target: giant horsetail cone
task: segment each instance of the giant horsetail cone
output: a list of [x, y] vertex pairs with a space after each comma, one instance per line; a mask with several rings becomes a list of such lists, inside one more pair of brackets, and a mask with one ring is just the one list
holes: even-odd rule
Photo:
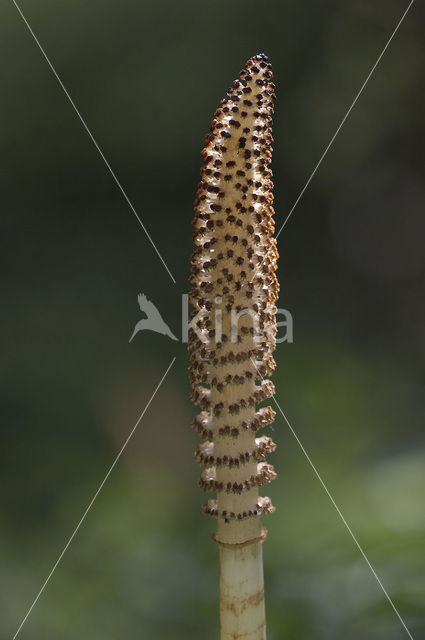
[[274, 237], [272, 173], [269, 167], [272, 155], [272, 121], [275, 88], [270, 61], [264, 53], [249, 59], [215, 113], [202, 153], [204, 159], [195, 207], [193, 240], [197, 247], [193, 253], [190, 300], [194, 308], [189, 338], [190, 368], [193, 401], [203, 410], [194, 420], [194, 427], [205, 441], [197, 448], [195, 456], [203, 467], [199, 483], [205, 491], [215, 492], [217, 497], [206, 502], [204, 512], [219, 519], [215, 541], [227, 545], [238, 545], [261, 539], [265, 534], [259, 517], [274, 510], [269, 498], [259, 496], [259, 488], [276, 477], [273, 467], [265, 461], [266, 454], [276, 448], [271, 438], [257, 435], [257, 430], [273, 421], [275, 414], [271, 407], [256, 409], [256, 404], [274, 394], [274, 384], [266, 379], [276, 367], [272, 354], [275, 347], [276, 321], [276, 302], [279, 288], [275, 273], [278, 255]]

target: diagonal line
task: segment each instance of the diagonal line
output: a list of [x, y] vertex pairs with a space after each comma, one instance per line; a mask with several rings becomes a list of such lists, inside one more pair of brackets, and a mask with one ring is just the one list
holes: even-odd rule
[[134, 215], [145, 233], [157, 255], [171, 278], [175, 285], [176, 281], [167, 265], [155, 244], [125, 191], [97, 142], [75, 104], [43, 48], [40, 43], [35, 34], [17, 3], [16, 0], [12, 1], [44, 57], [55, 77], [60, 85], [83, 126], [89, 136], [118, 187]]
[[155, 396], [177, 358], [174, 357], [168, 367], [154, 391], [144, 409], [123, 445], [104, 478], [86, 509], [64, 548], [56, 561], [38, 593], [14, 635], [12, 640], [16, 639], [20, 631], [34, 607], [44, 590], [57, 567], [86, 517], [91, 508], [121, 456]]
[[413, 637], [410, 632], [405, 623], [380, 579], [350, 527], [323, 480], [298, 437], [281, 408], [276, 399], [273, 398], [275, 403], [305, 456], [326, 493], [349, 533], [364, 559], [373, 575], [378, 583], [409, 637], [413, 640]]
[[[413, 637], [410, 632], [388, 593], [366, 555], [364, 551], [335, 501], [333, 497], [300, 440], [290, 423], [275, 397], [272, 398], [284, 419], [294, 437], [326, 493], [331, 502], [345, 526], [368, 566], [400, 621], [410, 639], [413, 640]], [[258, 369], [256, 364], [252, 358], [251, 359], [259, 376], [263, 381], [264, 379]]]
[[402, 23], [414, 1], [415, 0], [411, 0], [383, 49], [354, 99], [348, 110], [324, 151], [313, 171], [307, 181], [296, 200], [275, 237], [277, 239], [288, 221], [310, 183], [328, 152], [334, 141], [351, 112], [356, 103], [383, 56]]

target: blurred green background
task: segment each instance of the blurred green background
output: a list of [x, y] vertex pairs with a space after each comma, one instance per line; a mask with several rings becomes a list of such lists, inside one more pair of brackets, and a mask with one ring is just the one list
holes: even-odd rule
[[[279, 228], [408, 3], [394, 0], [305, 1], [215, 3], [123, 0], [23, 1], [19, 4], [177, 280], [173, 284], [35, 44], [11, 0], [0, 6], [2, 195], [1, 237], [2, 323], [1, 338], [2, 434], [0, 560], [0, 635], [11, 638], [174, 355], [176, 362], [20, 633], [21, 640], [218, 639], [217, 550], [210, 537], [216, 524], [200, 514], [202, 500], [193, 452], [198, 440], [189, 427], [196, 408], [190, 404], [185, 345], [146, 331], [127, 343], [140, 314], [137, 301], [139, 291], [153, 300], [174, 332], [179, 336], [181, 295], [188, 290], [192, 205], [197, 185], [202, 142], [217, 104], [248, 57], [264, 50], [272, 59], [277, 87], [274, 160], [276, 219]], [[424, 397], [425, 232], [423, 176], [425, 137], [423, 102], [425, 12], [415, 3], [279, 239], [281, 303], [294, 316], [294, 343], [277, 346], [277, 398], [416, 640], [425, 633]], [[396, 639], [408, 637], [282, 418], [278, 416], [272, 431], [279, 448], [270, 458], [280, 474], [269, 490], [278, 511], [266, 521], [270, 536], [264, 546], [269, 640]]]

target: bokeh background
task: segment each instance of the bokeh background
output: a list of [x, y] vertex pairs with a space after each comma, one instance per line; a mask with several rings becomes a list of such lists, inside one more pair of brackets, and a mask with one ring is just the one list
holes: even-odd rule
[[[193, 451], [198, 441], [189, 426], [197, 409], [190, 404], [185, 345], [156, 334], [140, 333], [130, 345], [127, 340], [141, 315], [136, 300], [140, 291], [152, 299], [176, 334], [181, 334], [181, 295], [188, 290], [192, 205], [198, 181], [202, 142], [216, 107], [247, 58], [263, 50], [272, 58], [277, 86], [274, 159], [276, 222], [282, 223], [408, 3], [380, 0], [203, 3], [142, 0], [100, 0], [63, 2], [22, 0], [19, 4], [177, 280], [173, 284], [30, 35], [12, 1], [3, 2], [0, 10], [2, 205], [1, 422], [0, 635], [11, 638], [174, 355], [175, 364], [20, 633], [21, 640], [214, 639], [218, 637], [217, 549], [211, 539], [215, 524], [200, 514], [201, 494]], [[424, 390], [424, 163], [425, 131], [423, 104], [425, 12], [416, 2], [279, 238], [281, 303], [294, 316], [294, 343], [277, 347], [277, 398], [416, 640], [425, 633]], [[269, 640], [396, 639], [408, 637], [286, 425], [279, 415], [272, 430], [279, 449], [270, 457], [280, 474], [269, 490], [278, 511], [266, 521], [270, 534], [264, 549]]]

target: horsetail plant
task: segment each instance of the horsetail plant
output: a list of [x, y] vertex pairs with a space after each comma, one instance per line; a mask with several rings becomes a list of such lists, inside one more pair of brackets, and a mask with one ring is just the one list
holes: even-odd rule
[[192, 400], [203, 409], [192, 425], [205, 441], [197, 448], [195, 456], [203, 467], [199, 485], [206, 491], [216, 492], [218, 498], [207, 501], [203, 508], [205, 514], [217, 517], [218, 523], [214, 539], [219, 544], [221, 640], [266, 640], [262, 556], [262, 543], [267, 534], [260, 521], [260, 516], [275, 511], [269, 498], [259, 496], [259, 488], [276, 477], [273, 467], [264, 460], [267, 453], [276, 449], [272, 439], [266, 436], [256, 437], [257, 430], [273, 421], [275, 414], [271, 407], [256, 409], [256, 404], [274, 394], [273, 382], [263, 379], [273, 372], [275, 364], [272, 354], [275, 344], [278, 283], [275, 274], [278, 258], [274, 233], [271, 161], [273, 139], [271, 132], [275, 87], [270, 63], [266, 55], [260, 54], [249, 59], [216, 111], [202, 154], [204, 159], [195, 207], [194, 241], [197, 246], [193, 254], [191, 280], [194, 285], [190, 297], [193, 308], [189, 345]]

